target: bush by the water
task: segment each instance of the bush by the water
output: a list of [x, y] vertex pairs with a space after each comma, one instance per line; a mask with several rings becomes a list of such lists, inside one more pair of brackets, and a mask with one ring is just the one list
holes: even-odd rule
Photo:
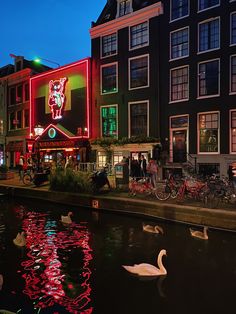
[[87, 193], [91, 192], [92, 188], [90, 180], [90, 173], [78, 171], [76, 172], [69, 168], [65, 171], [60, 169], [56, 169], [55, 173], [51, 174], [50, 181], [50, 189], [56, 191], [77, 192], [82, 192]]

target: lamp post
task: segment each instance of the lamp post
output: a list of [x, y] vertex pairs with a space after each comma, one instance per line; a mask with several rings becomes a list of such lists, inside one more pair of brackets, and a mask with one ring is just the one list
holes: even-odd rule
[[54, 61], [47, 59], [39, 57], [38, 57], [33, 60], [37, 63], [41, 63], [41, 60], [45, 61], [49, 63], [51, 63], [57, 65], [57, 67], [60, 67], [60, 64]]
[[[39, 170], [40, 162], [40, 145], [39, 141], [35, 141], [35, 145], [37, 160], [37, 170]], [[36, 125], [34, 128], [34, 132], [35, 136], [41, 136], [44, 130], [44, 128], [40, 125]]]

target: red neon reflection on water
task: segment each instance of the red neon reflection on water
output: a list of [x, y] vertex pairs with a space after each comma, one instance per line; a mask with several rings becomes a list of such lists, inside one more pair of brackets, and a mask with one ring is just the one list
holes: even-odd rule
[[[73, 224], [59, 232], [57, 222], [50, 220], [47, 214], [41, 214], [29, 211], [23, 219], [22, 227], [26, 235], [26, 247], [28, 259], [21, 263], [25, 271], [22, 276], [25, 280], [25, 288], [23, 292], [35, 301], [35, 307], [40, 308], [46, 308], [58, 304], [66, 308], [69, 313], [81, 313], [88, 314], [92, 313], [93, 309], [90, 304], [91, 300], [90, 296], [91, 294], [90, 279], [91, 273], [90, 266], [90, 262], [93, 258], [91, 249], [89, 245], [90, 234], [85, 225]], [[69, 260], [68, 256], [78, 249], [83, 257], [82, 261], [78, 259], [78, 264], [77, 269], [78, 273], [76, 280], [69, 275], [70, 268], [68, 265]]]

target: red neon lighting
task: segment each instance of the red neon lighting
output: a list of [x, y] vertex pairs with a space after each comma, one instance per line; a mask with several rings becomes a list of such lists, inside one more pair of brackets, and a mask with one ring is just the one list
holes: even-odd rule
[[58, 72], [64, 73], [63, 72], [63, 71], [74, 67], [78, 65], [80, 65], [85, 64], [86, 68], [86, 85], [87, 83], [86, 90], [86, 117], [87, 127], [86, 125], [87, 130], [86, 134], [79, 136], [77, 136], [69, 137], [74, 139], [85, 138], [90, 138], [91, 134], [90, 125], [90, 75], [90, 58], [86, 58], [81, 60], [67, 65], [62, 67], [45, 72], [34, 76], [34, 77], [30, 78], [30, 116], [29, 120], [30, 124], [29, 133], [33, 133], [33, 130], [37, 121], [37, 117], [35, 117], [35, 105], [34, 101], [35, 97], [35, 90], [33, 87], [34, 82], [40, 78], [49, 77], [54, 74]]
[[49, 95], [48, 104], [50, 108], [50, 110], [52, 114], [52, 118], [55, 119], [61, 119], [62, 117], [62, 111], [63, 111], [66, 98], [64, 93], [65, 89], [65, 84], [67, 80], [67, 78], [61, 78], [58, 80], [50, 80], [49, 85]]

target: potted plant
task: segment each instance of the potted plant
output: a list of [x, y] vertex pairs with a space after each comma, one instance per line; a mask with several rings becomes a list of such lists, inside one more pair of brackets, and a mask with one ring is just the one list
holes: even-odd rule
[[9, 171], [9, 169], [7, 165], [3, 164], [1, 165], [0, 166], [0, 180], [10, 179], [14, 178], [14, 173]]

